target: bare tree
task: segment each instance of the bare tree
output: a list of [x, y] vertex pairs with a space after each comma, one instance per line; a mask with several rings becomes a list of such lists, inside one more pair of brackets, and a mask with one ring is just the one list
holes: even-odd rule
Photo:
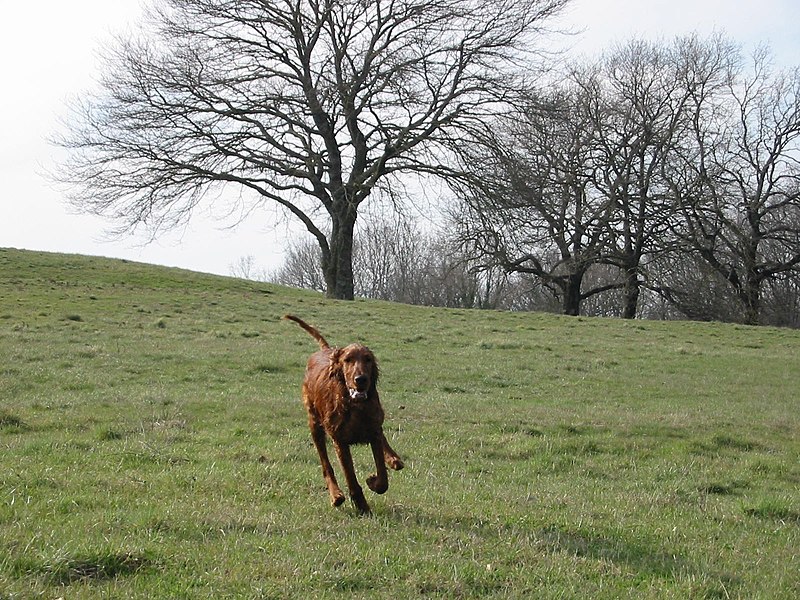
[[704, 212], [713, 185], [720, 177], [713, 157], [721, 154], [728, 141], [722, 134], [730, 117], [728, 98], [731, 80], [739, 69], [740, 49], [722, 35], [703, 40], [697, 36], [689, 36], [676, 42], [672, 55], [677, 67], [675, 73], [685, 96], [684, 113], [681, 126], [674, 137], [669, 156], [661, 164], [661, 177], [675, 209], [668, 224], [672, 233], [660, 240], [662, 253], [650, 267], [651, 288], [681, 314], [693, 319], [738, 320], [738, 312], [720, 271], [702, 263], [716, 245], [716, 225], [707, 230], [709, 212]]
[[320, 292], [325, 292], [325, 282], [322, 267], [322, 259], [319, 246], [309, 239], [308, 241], [297, 241], [290, 243], [283, 265], [265, 279], [269, 281], [287, 286], [313, 290]]
[[450, 236], [441, 235], [430, 241], [426, 254], [420, 257], [422, 264], [417, 296], [413, 303], [418, 304], [456, 308], [499, 309], [507, 307], [506, 303], [509, 285], [507, 274], [501, 268], [477, 265], [466, 255], [460, 252]]
[[740, 305], [743, 321], [752, 324], [761, 322], [761, 295], [764, 284], [791, 274], [795, 276], [800, 265], [800, 70], [775, 73], [770, 68], [769, 52], [761, 49], [754, 54], [751, 72], [743, 73], [741, 68], [735, 69], [725, 81], [726, 89], [723, 97], [698, 96], [693, 129], [694, 143], [684, 152], [683, 171], [670, 178], [684, 216], [680, 233], [683, 241], [731, 286]]
[[390, 220], [380, 215], [370, 215], [359, 224], [354, 244], [356, 249], [355, 258], [356, 271], [355, 282], [356, 293], [364, 297], [410, 303], [416, 303], [421, 276], [422, 258], [427, 255], [431, 237], [420, 230], [415, 221], [403, 215], [396, 215]]
[[[583, 68], [573, 68], [570, 77], [538, 95], [530, 110], [515, 120], [501, 120], [480, 145], [461, 152], [473, 178], [455, 187], [465, 204], [454, 215], [460, 219], [461, 242], [475, 252], [474, 258], [515, 272], [533, 274], [562, 297], [565, 314], [578, 314], [582, 301], [597, 294], [588, 310], [600, 314], [618, 314], [609, 301], [612, 296], [621, 300], [621, 317], [636, 317], [642, 287], [694, 318], [724, 318], [756, 323], [761, 319], [761, 292], [767, 282], [771, 297], [793, 297], [787, 284], [800, 268], [800, 71], [771, 73], [766, 52], [756, 52], [752, 74], [743, 74], [739, 49], [721, 35], [704, 40], [690, 35], [669, 45], [632, 41]], [[732, 289], [740, 309], [721, 296], [726, 284]], [[650, 297], [648, 310], [670, 314]], [[783, 321], [793, 318], [784, 311]]]
[[264, 279], [264, 275], [263, 271], [259, 270], [256, 265], [256, 261], [254, 255], [247, 255], [245, 256], [241, 256], [236, 262], [229, 265], [229, 274], [233, 277], [249, 280], [257, 280]]
[[447, 149], [469, 139], [471, 130], [501, 109], [542, 25], [570, 0], [160, 0], [150, 15], [151, 30], [122, 39], [110, 50], [99, 94], [77, 105], [74, 118], [60, 143], [72, 152], [59, 177], [76, 186], [71, 198], [78, 209], [112, 217], [123, 231], [145, 224], [155, 236], [161, 230], [185, 222], [204, 199], [233, 184], [242, 190], [233, 200], [245, 214], [262, 203], [276, 203], [305, 226], [320, 247], [327, 295], [339, 298], [353, 298], [353, 234], [360, 205], [376, 191], [391, 192], [391, 178], [407, 172], [450, 176], [445, 159]]
[[[701, 321], [737, 322], [742, 320], [741, 306], [730, 290], [729, 284], [724, 277], [697, 254], [683, 251], [660, 254], [649, 266], [649, 274], [657, 284], [654, 288], [655, 293], [650, 296], [650, 306], [645, 306], [644, 310], [651, 310], [643, 316], [662, 319], [685, 318]], [[664, 301], [655, 308], [658, 299]]]
[[[513, 288], [522, 290], [522, 286], [513, 284], [500, 268], [479, 268], [457, 249], [450, 236], [444, 232], [423, 230], [412, 217], [399, 215], [391, 222], [369, 213], [365, 219], [360, 221], [354, 240], [356, 272], [355, 294], [362, 297], [419, 305], [441, 306], [455, 308], [506, 308], [519, 311], [522, 305]], [[309, 241], [293, 245], [282, 267], [269, 278], [273, 282], [291, 286], [318, 290], [322, 277], [321, 259], [318, 246]]]
[[644, 282], [645, 262], [652, 259], [669, 228], [674, 207], [668, 196], [668, 188], [661, 179], [663, 165], [673, 150], [674, 141], [682, 126], [687, 95], [677, 75], [678, 68], [671, 48], [663, 43], [633, 40], [606, 53], [600, 63], [602, 91], [598, 96], [600, 101], [590, 105], [597, 150], [594, 156], [596, 188], [610, 201], [612, 212], [607, 222], [609, 229], [609, 246], [605, 249], [603, 261], [618, 268], [622, 275], [622, 318], [636, 317], [640, 290]]
[[535, 98], [524, 113], [496, 123], [494, 135], [484, 137], [481, 144], [462, 151], [462, 156], [473, 177], [465, 183], [455, 182], [455, 190], [463, 202], [451, 215], [458, 225], [461, 244], [473, 252], [475, 260], [484, 260], [487, 265], [497, 265], [509, 272], [536, 276], [560, 297], [564, 314], [579, 315], [582, 300], [609, 289], [604, 285], [584, 287], [586, 271], [600, 260], [601, 253], [607, 245], [608, 221], [613, 205], [598, 193], [594, 185], [595, 125], [587, 108], [597, 103], [597, 88], [584, 80], [583, 87], [565, 84]]
[[785, 272], [767, 281], [766, 288], [763, 292], [764, 300], [762, 304], [762, 321], [775, 326], [786, 326], [800, 329], [800, 269], [793, 272]]

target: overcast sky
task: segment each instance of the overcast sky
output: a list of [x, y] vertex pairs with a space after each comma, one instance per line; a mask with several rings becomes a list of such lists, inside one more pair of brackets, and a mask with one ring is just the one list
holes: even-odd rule
[[[280, 264], [287, 226], [276, 226], [271, 212], [256, 213], [234, 230], [227, 228], [232, 222], [210, 211], [197, 213], [189, 226], [145, 245], [146, 240], [136, 236], [107, 240], [108, 224], [95, 217], [71, 214], [61, 195], [42, 174], [57, 162], [59, 153], [46, 139], [59, 129], [59, 118], [64, 116], [66, 102], [89, 87], [98, 74], [97, 50], [116, 32], [133, 26], [141, 11], [141, 0], [47, 0], [43, 2], [15, 2], [7, 1], [0, 13], [0, 224], [0, 246], [116, 257], [227, 275], [236, 261], [251, 254], [260, 269], [270, 269]], [[770, 43], [777, 63], [784, 66], [800, 65], [800, 0], [574, 0], [561, 21], [584, 32], [572, 40], [575, 51], [591, 55], [634, 36], [668, 38], [696, 31], [705, 34], [721, 30], [748, 49], [761, 42]]]

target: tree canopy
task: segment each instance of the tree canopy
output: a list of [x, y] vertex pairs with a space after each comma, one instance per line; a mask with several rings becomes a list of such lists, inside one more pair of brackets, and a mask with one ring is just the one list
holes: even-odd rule
[[[730, 318], [752, 324], [762, 322], [761, 298], [768, 286], [797, 280], [800, 264], [800, 70], [775, 70], [765, 49], [757, 49], [746, 63], [739, 48], [722, 35], [704, 39], [692, 34], [668, 43], [631, 40], [588, 62], [567, 65], [561, 79], [532, 91], [526, 112], [500, 117], [488, 136], [462, 154], [471, 177], [459, 180], [455, 189], [462, 201], [456, 212], [460, 243], [487, 265], [534, 275], [561, 297], [565, 314], [579, 314], [581, 301], [614, 289], [621, 297], [621, 317], [635, 318], [642, 289], [649, 289], [694, 318]], [[732, 292], [733, 303], [723, 311], [711, 308], [724, 287]]]
[[393, 193], [392, 177], [406, 172], [447, 177], [454, 174], [446, 159], [450, 149], [464, 143], [509, 101], [530, 61], [526, 60], [536, 33], [570, 0], [161, 0], [151, 10], [146, 24], [108, 49], [99, 91], [77, 103], [66, 134], [58, 141], [71, 152], [58, 177], [73, 186], [71, 200], [80, 210], [111, 217], [122, 231], [144, 226], [157, 232], [186, 222], [199, 204], [233, 185], [242, 191], [234, 200], [246, 212], [264, 203], [275, 203], [303, 224], [320, 247], [328, 296], [353, 298], [353, 233], [360, 205], [377, 191]]

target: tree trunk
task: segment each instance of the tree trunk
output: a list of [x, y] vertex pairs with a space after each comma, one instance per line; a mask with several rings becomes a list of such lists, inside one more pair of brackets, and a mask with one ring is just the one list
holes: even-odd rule
[[323, 260], [323, 268], [326, 285], [326, 296], [331, 299], [354, 300], [353, 251], [353, 241], [356, 216], [355, 210], [344, 210], [338, 214], [334, 215], [330, 244], [330, 254], [327, 260]]
[[584, 272], [580, 271], [566, 276], [562, 287], [563, 293], [563, 314], [570, 316], [580, 316], [580, 306], [582, 298], [581, 293], [581, 289]]
[[639, 294], [640, 296], [640, 283], [638, 277], [638, 271], [634, 268], [632, 269], [628, 268], [625, 274], [625, 283], [623, 296], [622, 319], [635, 319], [637, 313]]
[[744, 323], [750, 325], [758, 325], [760, 318], [760, 289], [762, 280], [759, 276], [757, 267], [759, 242], [761, 235], [757, 212], [748, 208], [748, 220], [750, 224], [750, 239], [745, 249], [744, 257], [743, 281], [738, 291], [744, 314]]
[[741, 289], [739, 294], [744, 310], [744, 323], [750, 325], [758, 325], [760, 322], [760, 280], [755, 273], [748, 273], [744, 286]]

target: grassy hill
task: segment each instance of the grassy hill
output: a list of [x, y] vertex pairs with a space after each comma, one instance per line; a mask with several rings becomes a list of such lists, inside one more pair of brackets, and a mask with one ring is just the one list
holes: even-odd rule
[[[800, 595], [800, 332], [709, 323], [624, 321], [415, 307], [368, 301], [342, 302], [276, 286], [113, 260], [0, 249], [0, 599], [37, 597], [92, 598], [793, 598]], [[390, 475], [390, 490], [382, 497], [368, 492], [374, 515], [360, 518], [352, 507], [330, 508], [298, 393], [305, 362], [316, 343], [298, 327], [279, 318], [289, 311], [316, 325], [334, 345], [361, 340], [376, 352], [382, 367], [381, 391], [388, 437], [408, 467]], [[362, 481], [371, 470], [369, 449], [355, 448], [356, 467]]]

